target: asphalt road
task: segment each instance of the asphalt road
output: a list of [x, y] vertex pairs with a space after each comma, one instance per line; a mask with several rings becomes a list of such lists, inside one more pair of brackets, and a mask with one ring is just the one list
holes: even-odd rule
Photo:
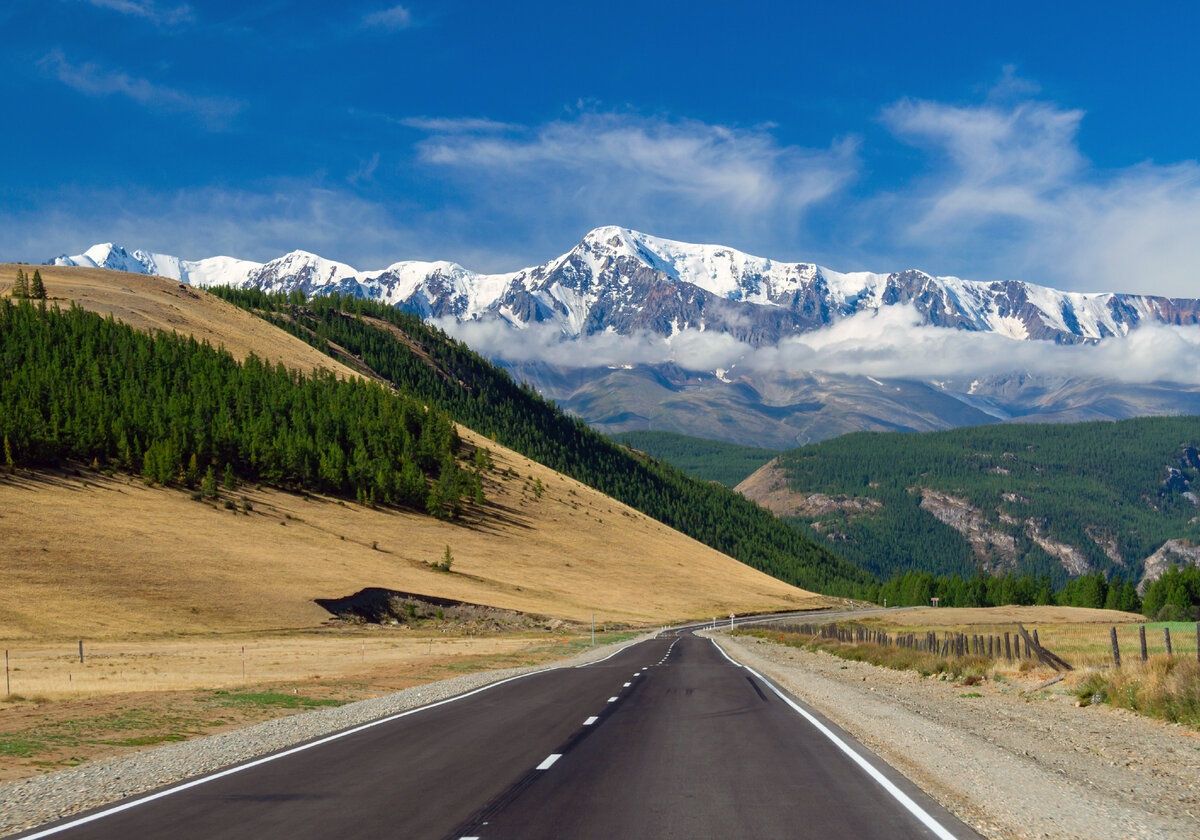
[[634, 645], [601, 662], [522, 677], [285, 755], [143, 803], [98, 810], [89, 822], [74, 818], [20, 836], [52, 836], [71, 840], [255, 838], [467, 838], [777, 838], [972, 838], [976, 836], [881, 762], [753, 672], [732, 662], [709, 640], [683, 632]]

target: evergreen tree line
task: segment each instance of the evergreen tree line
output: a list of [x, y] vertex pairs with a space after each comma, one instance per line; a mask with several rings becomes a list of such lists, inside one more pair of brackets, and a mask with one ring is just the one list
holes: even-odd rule
[[469, 427], [549, 467], [570, 476], [746, 564], [800, 587], [835, 595], [859, 596], [875, 582], [874, 577], [833, 554], [753, 503], [719, 485], [696, 480], [666, 464], [632, 454], [544, 398], [526, 384], [516, 384], [508, 374], [411, 313], [378, 302], [334, 294], [308, 299], [300, 292], [270, 295], [258, 290], [211, 289], [213, 293], [260, 316], [327, 353], [333, 353], [332, 343], [347, 351], [404, 392], [419, 397]]
[[1200, 567], [1190, 566], [1180, 569], [1172, 565], [1162, 576], [1147, 587], [1144, 598], [1143, 611], [1146, 615], [1160, 621], [1200, 621]]
[[890, 606], [930, 605], [932, 598], [938, 597], [940, 607], [989, 607], [1011, 605], [1057, 605], [1138, 612], [1144, 607], [1133, 583], [1117, 577], [1109, 581], [1100, 573], [1074, 578], [1056, 591], [1049, 574], [1017, 576], [1011, 572], [1003, 576], [991, 576], [981, 572], [969, 579], [958, 575], [934, 575], [926, 572], [910, 571], [896, 576], [873, 591], [871, 601]]
[[240, 479], [359, 498], [363, 502], [409, 505], [441, 517], [452, 517], [465, 497], [481, 497], [479, 473], [461, 469], [456, 459], [461, 444], [450, 416], [366, 380], [341, 381], [326, 371], [306, 376], [251, 356], [243, 363], [206, 343], [168, 333], [150, 335], [74, 306], [68, 311], [6, 299], [0, 302], [0, 429], [7, 465], [47, 465], [73, 458], [143, 475], [149, 483], [195, 485], [221, 473], [229, 483]]
[[19, 298], [46, 299], [47, 295], [44, 283], [39, 270], [35, 269], [31, 278], [19, 267], [12, 293], [12, 298]]

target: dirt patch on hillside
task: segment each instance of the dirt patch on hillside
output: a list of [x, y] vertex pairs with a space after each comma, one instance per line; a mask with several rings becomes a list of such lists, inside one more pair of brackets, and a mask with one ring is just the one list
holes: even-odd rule
[[440, 626], [468, 633], [539, 629], [556, 630], [566, 626], [561, 620], [452, 599], [420, 595], [370, 586], [348, 597], [334, 599], [318, 598], [315, 602], [343, 621], [354, 624], [408, 625], [418, 626], [435, 620]]
[[741, 661], [763, 672], [837, 723], [983, 835], [1004, 840], [1167, 838], [1193, 838], [1200, 823], [1200, 733], [1105, 706], [1074, 707], [1074, 698], [1059, 688], [1030, 692], [1049, 672], [965, 686], [904, 671], [895, 671], [745, 637], [721, 637], [718, 641]]
[[835, 513], [864, 513], [878, 509], [883, 506], [878, 500], [867, 497], [831, 496], [820, 493], [797, 493], [789, 488], [784, 471], [779, 466], [777, 457], [757, 470], [735, 487], [735, 491], [779, 516], [796, 516], [817, 517]]

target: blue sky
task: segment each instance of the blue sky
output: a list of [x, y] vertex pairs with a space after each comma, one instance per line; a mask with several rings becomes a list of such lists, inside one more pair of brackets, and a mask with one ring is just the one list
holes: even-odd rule
[[367, 269], [403, 259], [452, 259], [478, 270], [507, 270], [544, 261], [568, 249], [595, 225], [618, 224], [681, 240], [718, 242], [779, 259], [816, 261], [839, 270], [916, 268], [984, 280], [1027, 279], [1067, 288], [1200, 296], [1199, 70], [1194, 43], [1200, 20], [1196, 3], [1158, 3], [1151, 12], [1116, 3], [757, 3], [744, 10], [727, 3], [663, 3], [287, 2], [183, 2], [179, 0], [10, 0], [0, 8], [0, 98], [10, 119], [0, 138], [0, 258], [39, 261], [104, 240], [194, 258], [223, 253], [262, 261], [299, 247]]

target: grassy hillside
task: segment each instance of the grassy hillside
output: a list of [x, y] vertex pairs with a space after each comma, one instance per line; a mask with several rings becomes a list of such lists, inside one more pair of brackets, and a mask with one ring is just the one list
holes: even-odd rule
[[[88, 467], [90, 450], [48, 450], [22, 466], [28, 453], [17, 447], [12, 470], [0, 459], [0, 613], [4, 638], [63, 638], [311, 627], [329, 617], [312, 599], [342, 596], [374, 586], [566, 618], [659, 623], [677, 618], [810, 606], [820, 599], [745, 566], [587, 487], [459, 426], [463, 468], [474, 471], [468, 453], [487, 446], [494, 464], [480, 473], [485, 504], [467, 502], [457, 519], [443, 521], [404, 504], [360, 504], [353, 489], [330, 496], [294, 477], [268, 475], [266, 460], [257, 462], [262, 473], [237, 472], [233, 491], [225, 487], [223, 460], [218, 458], [215, 493], [186, 488], [188, 463], [182, 442], [205, 426], [179, 430], [180, 475], [164, 475], [169, 485], [118, 469], [122, 450], [95, 449], [98, 471]], [[156, 347], [194, 354], [230, 378], [239, 375], [226, 355], [169, 336], [203, 330], [213, 341], [249, 354], [263, 335], [277, 360], [295, 372], [326, 368], [349, 379], [353, 370], [211, 295], [155, 278], [63, 268], [42, 269], [54, 305], [67, 305], [67, 294], [87, 280], [87, 306], [147, 325], [169, 311], [172, 330], [159, 329], [157, 340], [130, 338], [130, 346], [146, 348], [149, 382], [161, 372]], [[26, 415], [9, 440], [24, 430], [47, 447], [90, 443], [77, 432], [91, 429], [106, 439], [125, 407], [152, 408], [125, 419], [151, 427], [194, 401], [215, 398], [222, 390], [184, 387], [156, 408], [143, 399], [116, 399], [130, 383], [118, 358], [107, 364], [67, 329], [68, 340], [19, 347], [0, 356], [7, 384], [57, 382], [48, 398], [32, 403], [21, 388], [8, 391]], [[382, 405], [403, 405], [403, 398], [359, 383], [343, 393], [368, 393]], [[298, 439], [282, 430], [304, 415], [289, 412], [272, 423], [282, 441]], [[107, 424], [82, 423], [80, 410], [111, 409]], [[449, 545], [455, 562], [450, 573], [433, 568]], [[296, 392], [311, 397], [344, 392], [317, 376], [323, 390]], [[247, 395], [251, 402], [291, 390], [281, 380], [278, 390]], [[384, 438], [364, 438], [364, 446], [385, 445], [393, 424], [384, 424]], [[122, 325], [92, 321], [105, 333], [122, 333]], [[76, 357], [74, 382], [57, 378]], [[63, 327], [89, 321], [78, 313], [62, 318]], [[14, 268], [0, 265], [0, 295]], [[13, 422], [16, 413], [6, 409], [0, 422]], [[105, 278], [119, 307], [105, 294]], [[143, 304], [135, 289], [147, 288]]]
[[226, 300], [241, 305], [324, 351], [359, 361], [402, 391], [424, 400], [461, 423], [549, 467], [570, 476], [742, 562], [795, 585], [829, 594], [856, 595], [871, 583], [871, 577], [727, 488], [690, 478], [680, 471], [651, 459], [636, 457], [541, 397], [532, 388], [514, 383], [509, 375], [417, 317], [374, 302], [330, 296], [307, 301], [299, 294], [270, 296], [256, 290], [241, 291], [216, 290]]
[[795, 499], [827, 499], [792, 518], [799, 527], [822, 534], [843, 555], [886, 577], [905, 569], [970, 575], [981, 566], [993, 572], [1015, 571], [1048, 574], [1060, 585], [1068, 576], [1097, 571], [1137, 580], [1144, 560], [1169, 539], [1200, 540], [1200, 511], [1188, 487], [1200, 476], [1200, 458], [1192, 447], [1200, 444], [1200, 417], [1162, 417], [1065, 425], [995, 425], [924, 434], [855, 434], [783, 453], [777, 465]]
[[693, 477], [707, 481], [714, 481], [732, 488], [777, 455], [777, 451], [661, 431], [630, 431], [609, 435], [612, 439], [623, 445], [645, 453], [656, 459], [663, 460]]

